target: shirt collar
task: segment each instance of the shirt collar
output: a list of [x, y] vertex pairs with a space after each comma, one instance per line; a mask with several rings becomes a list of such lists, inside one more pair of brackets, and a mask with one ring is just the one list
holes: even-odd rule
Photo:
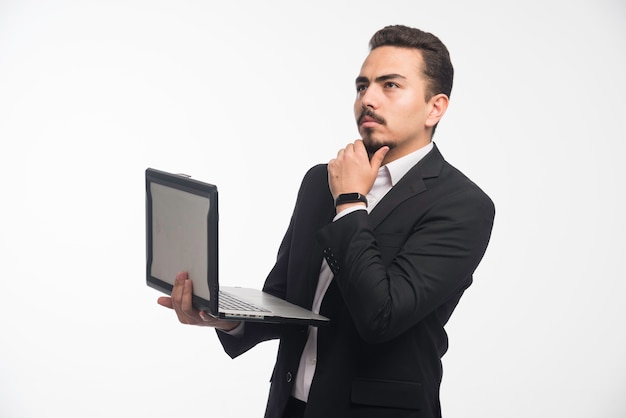
[[381, 168], [386, 168], [391, 179], [392, 186], [395, 186], [400, 179], [416, 164], [433, 149], [434, 144], [432, 141], [425, 146], [409, 154], [387, 164]]

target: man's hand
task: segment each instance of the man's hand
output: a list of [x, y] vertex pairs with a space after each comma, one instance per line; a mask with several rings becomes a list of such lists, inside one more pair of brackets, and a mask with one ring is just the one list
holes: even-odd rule
[[238, 326], [240, 322], [221, 320], [217, 319], [204, 312], [194, 309], [192, 305], [192, 283], [186, 272], [181, 272], [176, 275], [175, 282], [171, 293], [171, 297], [159, 297], [157, 302], [161, 305], [174, 310], [176, 313], [180, 322], [184, 324], [203, 326], [208, 326], [227, 331], [231, 330]]
[[328, 178], [330, 190], [335, 200], [340, 194], [349, 193], [359, 193], [365, 196], [370, 191], [377, 176], [380, 167], [385, 156], [390, 148], [386, 146], [382, 147], [374, 153], [370, 160], [362, 140], [357, 140], [353, 143], [348, 145], [343, 149], [339, 150], [336, 158], [331, 160], [328, 164]]

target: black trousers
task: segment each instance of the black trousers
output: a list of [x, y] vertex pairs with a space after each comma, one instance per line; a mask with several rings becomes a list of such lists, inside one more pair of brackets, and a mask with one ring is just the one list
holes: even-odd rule
[[293, 397], [290, 397], [283, 415], [283, 418], [303, 418], [306, 406], [306, 403], [297, 399]]

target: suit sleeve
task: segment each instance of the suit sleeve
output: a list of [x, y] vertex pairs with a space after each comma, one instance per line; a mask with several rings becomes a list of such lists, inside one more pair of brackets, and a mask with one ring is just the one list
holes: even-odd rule
[[401, 334], [464, 290], [471, 282], [472, 275], [484, 254], [490, 237], [495, 210], [492, 201], [478, 188], [464, 188], [437, 200], [422, 217], [411, 226], [407, 236], [402, 236], [395, 254], [386, 261], [381, 250], [381, 240], [394, 240], [393, 231], [385, 230], [385, 237], [370, 227], [367, 214], [363, 211], [354, 212], [321, 229], [317, 237], [325, 248], [324, 254], [333, 272], [351, 316], [362, 338], [373, 343], [388, 341]]

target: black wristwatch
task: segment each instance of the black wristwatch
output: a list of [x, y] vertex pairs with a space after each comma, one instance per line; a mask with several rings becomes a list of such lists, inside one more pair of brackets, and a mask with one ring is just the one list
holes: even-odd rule
[[368, 204], [366, 196], [359, 193], [347, 193], [345, 194], [340, 194], [335, 201], [335, 207], [336, 207], [342, 204], [349, 203], [363, 202], [366, 206], [366, 208]]

